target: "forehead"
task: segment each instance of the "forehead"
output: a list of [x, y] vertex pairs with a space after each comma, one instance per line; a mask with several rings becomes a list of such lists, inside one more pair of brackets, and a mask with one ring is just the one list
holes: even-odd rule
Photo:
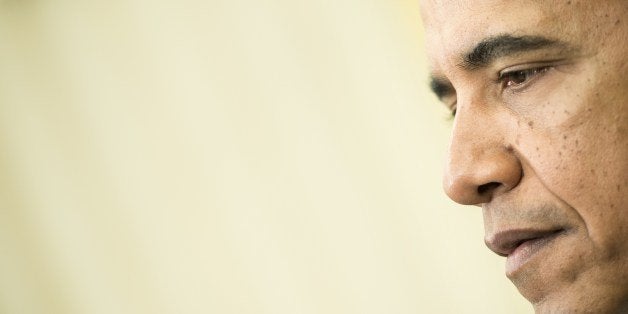
[[571, 25], [576, 19], [587, 24], [587, 19], [581, 19], [582, 11], [586, 10], [587, 2], [569, 1], [548, 1], [526, 0], [518, 1], [496, 0], [476, 0], [472, 1], [452, 0], [423, 0], [421, 4], [421, 12], [425, 27], [426, 35], [426, 46], [431, 65], [436, 70], [456, 61], [458, 57], [483, 39], [504, 34], [508, 34], [516, 36], [544, 36], [578, 44], [581, 39], [573, 35], [582, 34], [582, 28], [588, 26], [580, 24]]

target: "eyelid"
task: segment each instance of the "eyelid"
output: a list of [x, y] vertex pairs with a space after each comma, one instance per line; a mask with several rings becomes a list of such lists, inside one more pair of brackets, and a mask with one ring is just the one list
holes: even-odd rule
[[455, 101], [450, 105], [448, 107], [452, 118], [456, 116], [457, 106], [457, 101]]
[[551, 67], [557, 67], [564, 63], [568, 60], [562, 59], [557, 59], [555, 60], [548, 60], [540, 62], [532, 62], [522, 63], [511, 65], [507, 67], [503, 68], [497, 72], [497, 79], [503, 77], [503, 75], [515, 72], [527, 70], [531, 70], [540, 68]]
[[[498, 77], [496, 81], [497, 84], [500, 84], [500, 88], [502, 92], [507, 91], [517, 92], [525, 90], [528, 86], [541, 77], [547, 74], [547, 72], [555, 68], [557, 65], [550, 63], [539, 63], [535, 64], [529, 64], [510, 67], [499, 72]], [[504, 82], [508, 75], [515, 74], [518, 72], [529, 72], [531, 73], [535, 71], [540, 71], [537, 73], [533, 73], [530, 78], [520, 84], [512, 86], [503, 86]]]

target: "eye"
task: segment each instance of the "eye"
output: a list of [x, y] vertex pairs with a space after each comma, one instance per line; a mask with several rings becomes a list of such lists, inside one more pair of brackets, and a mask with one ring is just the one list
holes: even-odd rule
[[457, 110], [457, 102], [454, 102], [454, 103], [448, 106], [448, 107], [450, 111], [450, 119], [451, 119], [455, 118]]
[[541, 67], [529, 69], [510, 71], [501, 73], [499, 77], [499, 82], [501, 82], [503, 89], [514, 88], [519, 88], [523, 87], [530, 81], [540, 75], [550, 70], [551, 69], [550, 65], [545, 67]]

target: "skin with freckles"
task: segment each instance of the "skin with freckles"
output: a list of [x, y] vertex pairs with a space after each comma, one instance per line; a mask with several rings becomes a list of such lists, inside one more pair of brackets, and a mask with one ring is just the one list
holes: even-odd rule
[[447, 195], [457, 203], [481, 206], [484, 215], [485, 241], [491, 250], [506, 257], [506, 275], [539, 313], [628, 313], [628, 0], [585, 1], [424, 0], [421, 4], [433, 89], [442, 102], [455, 113], [450, 145], [443, 183]]

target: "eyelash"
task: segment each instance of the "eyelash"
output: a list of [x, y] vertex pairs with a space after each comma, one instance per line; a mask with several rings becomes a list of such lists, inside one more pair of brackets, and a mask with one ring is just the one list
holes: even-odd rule
[[[529, 68], [531, 69], [516, 70], [503, 72], [499, 74], [498, 81], [501, 85], [502, 90], [506, 90], [509, 89], [514, 91], [518, 91], [525, 88], [529, 83], [531, 79], [534, 79], [538, 76], [544, 74], [553, 68], [552, 66], [539, 66], [541, 67]], [[523, 81], [519, 83], [512, 83], [514, 75], [523, 75]], [[451, 108], [451, 112], [450, 119], [455, 118], [457, 109], [455, 103]]]
[[[500, 73], [498, 80], [501, 84], [502, 90], [511, 89], [516, 91], [526, 87], [530, 81], [534, 79], [540, 75], [542, 75], [549, 71], [553, 67], [549, 66], [541, 66], [541, 67], [519, 70], [509, 71]], [[515, 82], [516, 79], [520, 79], [520, 82]]]
[[457, 108], [457, 104], [455, 101], [450, 107], [449, 105], [450, 114], [448, 118], [450, 121], [454, 119], [456, 115]]

